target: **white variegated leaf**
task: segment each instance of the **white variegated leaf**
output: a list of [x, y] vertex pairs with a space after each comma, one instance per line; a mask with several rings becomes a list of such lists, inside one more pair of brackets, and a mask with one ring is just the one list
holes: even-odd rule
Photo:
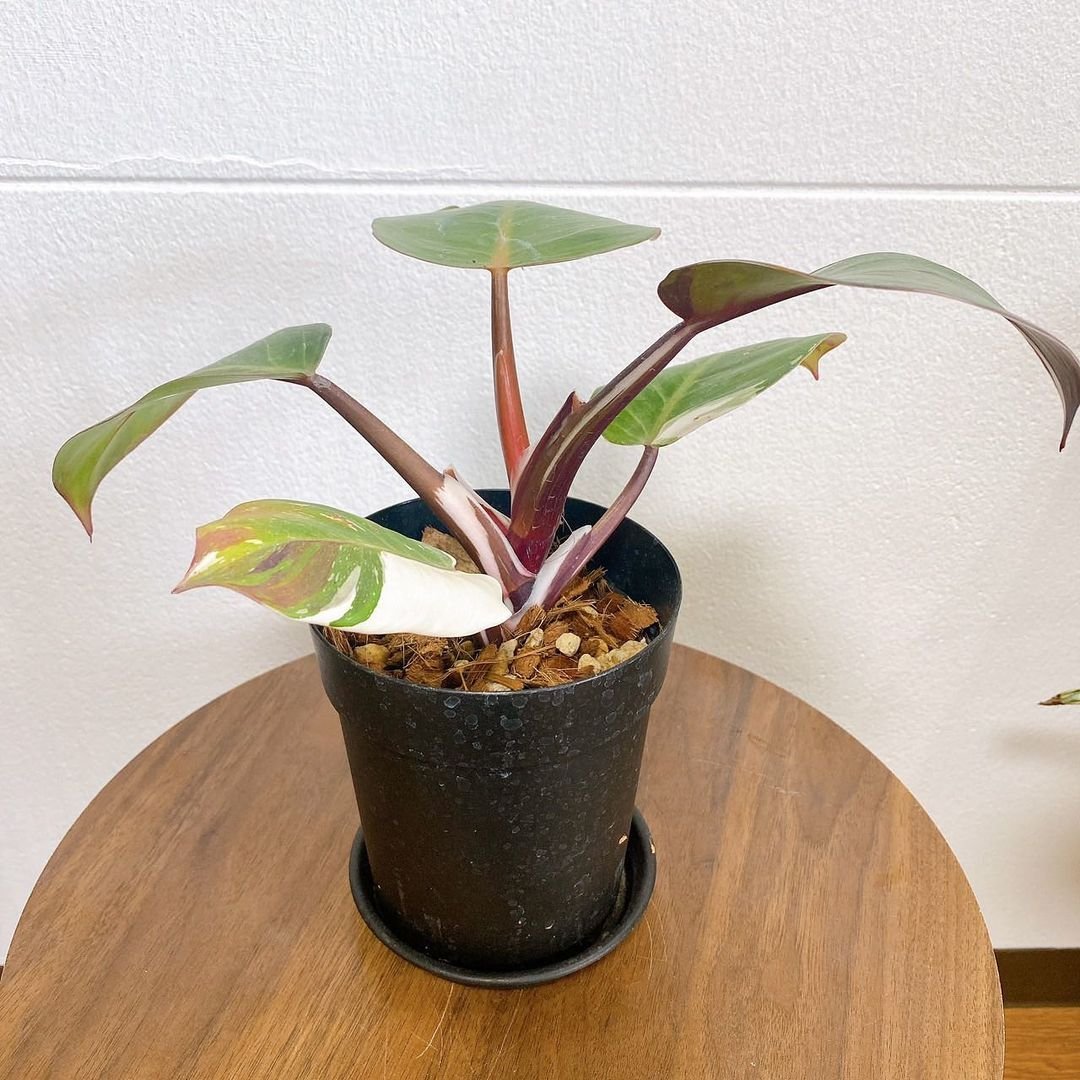
[[823, 355], [846, 340], [844, 334], [834, 333], [807, 337], [773, 340], [707, 356], [688, 363], [668, 367], [641, 391], [605, 430], [604, 437], [611, 442], [624, 445], [668, 446], [706, 423], [748, 402], [800, 365], [808, 368], [816, 378], [818, 362]]
[[499, 581], [486, 575], [456, 572], [452, 556], [360, 517], [325, 506], [282, 500], [262, 500], [239, 505], [219, 520], [199, 528], [191, 566], [175, 592], [212, 584], [237, 591], [292, 619], [367, 633], [412, 633], [435, 636], [467, 636], [500, 624], [509, 616]]

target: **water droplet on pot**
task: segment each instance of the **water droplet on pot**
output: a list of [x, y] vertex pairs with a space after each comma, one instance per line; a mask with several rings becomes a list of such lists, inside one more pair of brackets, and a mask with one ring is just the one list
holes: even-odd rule
[[471, 744], [473, 749], [478, 750], [482, 750], [483, 746], [482, 742], [478, 741], [475, 741]]
[[604, 705], [609, 705], [613, 703], [615, 698], [615, 693], [613, 689], [609, 688], [604, 690], [601, 696], [601, 700]]
[[474, 729], [478, 727], [478, 718], [475, 716], [467, 716], [464, 720], [465, 726], [471, 729]]
[[454, 732], [454, 740], [458, 745], [462, 744], [466, 741], [466, 737], [464, 731], [460, 729]]
[[449, 696], [444, 701], [444, 707], [448, 710], [452, 710], [456, 708], [460, 702], [459, 698], [455, 696]]
[[522, 727], [523, 723], [522, 718], [515, 716], [504, 716], [500, 717], [500, 724], [503, 729], [507, 731], [513, 731]]

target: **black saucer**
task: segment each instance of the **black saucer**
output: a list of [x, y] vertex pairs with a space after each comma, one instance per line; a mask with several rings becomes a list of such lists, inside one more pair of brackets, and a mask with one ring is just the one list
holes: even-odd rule
[[374, 902], [374, 886], [361, 830], [357, 831], [349, 860], [349, 876], [353, 898], [364, 921], [379, 940], [403, 959], [437, 976], [469, 986], [492, 988], [514, 988], [539, 985], [572, 974], [594, 963], [610, 952], [627, 937], [644, 913], [654, 888], [656, 873], [655, 851], [647, 825], [639, 810], [635, 809], [627, 844], [624, 881], [614, 910], [597, 937], [578, 953], [555, 962], [515, 971], [486, 971], [470, 969], [432, 957], [401, 939], [383, 919]]

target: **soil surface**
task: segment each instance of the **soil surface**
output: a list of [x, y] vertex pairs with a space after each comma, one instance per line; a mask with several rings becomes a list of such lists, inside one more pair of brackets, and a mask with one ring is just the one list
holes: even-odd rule
[[[413, 634], [364, 635], [326, 626], [322, 632], [333, 645], [362, 664], [387, 675], [428, 686], [470, 691], [497, 692], [562, 685], [608, 670], [642, 650], [658, 625], [658, 615], [651, 606], [633, 601], [607, 584], [603, 569], [595, 569], [575, 579], [551, 609], [527, 608], [514, 630], [500, 642], [486, 642], [479, 636], [464, 638], [427, 637]], [[462, 572], [480, 572], [455, 539], [430, 528], [424, 531], [422, 541], [453, 554]]]

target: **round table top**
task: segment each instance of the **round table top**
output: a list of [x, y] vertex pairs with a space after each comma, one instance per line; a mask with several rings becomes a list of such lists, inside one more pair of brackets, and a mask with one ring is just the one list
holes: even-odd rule
[[874, 756], [824, 716], [764, 680], [702, 653], [676, 647], [664, 692], [654, 705], [638, 801], [651, 827], [658, 854], [658, 885], [644, 920], [617, 951], [584, 972], [537, 989], [475, 990], [438, 980], [392, 955], [362, 924], [350, 895], [345, 864], [358, 819], [338, 724], [310, 656], [261, 676], [207, 705], [160, 737], [107, 785], [64, 838], [31, 895], [0, 982], [0, 1076], [124, 1078], [240, 1077], [395, 1078], [770, 1078], [774, 1080], [909, 1080], [913, 1077], [1000, 1080], [1004, 1040], [1000, 990], [988, 934], [968, 883], [944, 840], [912, 796]]

